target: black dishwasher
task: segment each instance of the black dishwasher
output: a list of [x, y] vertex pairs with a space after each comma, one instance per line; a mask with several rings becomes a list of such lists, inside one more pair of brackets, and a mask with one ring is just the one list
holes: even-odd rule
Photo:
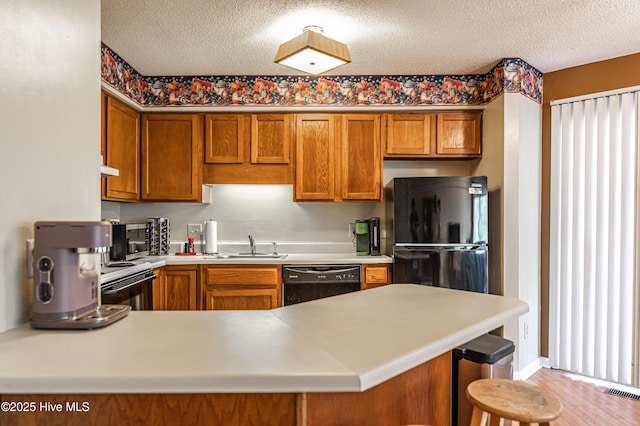
[[361, 290], [361, 265], [320, 265], [283, 265], [283, 305], [287, 306], [299, 303], [347, 293]]

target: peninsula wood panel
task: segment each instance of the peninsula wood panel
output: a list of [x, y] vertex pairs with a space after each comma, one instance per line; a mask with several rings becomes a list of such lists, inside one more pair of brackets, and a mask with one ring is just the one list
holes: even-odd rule
[[142, 199], [153, 201], [200, 201], [202, 197], [201, 177], [203, 134], [203, 117], [195, 114], [143, 114], [142, 119]]
[[[79, 426], [101, 426], [124, 425], [159, 426], [192, 425], [225, 426], [296, 426], [296, 396], [292, 393], [256, 393], [254, 394], [120, 394], [28, 395], [0, 395], [0, 401], [32, 401], [39, 405], [41, 403], [62, 404], [63, 410], [59, 412], [48, 412], [41, 410], [26, 412], [0, 413], [0, 424], [18, 426], [50, 425]], [[75, 412], [66, 410], [67, 406], [76, 402], [87, 403], [89, 408], [86, 412]]]
[[[220, 426], [380, 426], [416, 424], [428, 424], [434, 426], [449, 426], [451, 422], [451, 352], [444, 354], [363, 392], [291, 393], [251, 393], [117, 394], [0, 394], [0, 401], [32, 401], [39, 407], [41, 403], [62, 404], [63, 410], [53, 413], [44, 411], [1, 413], [7, 424], [22, 426], [49, 424], [71, 426], [127, 424], [145, 426], [165, 426], [180, 424]], [[88, 407], [87, 411], [71, 411], [66, 409], [68, 403], [79, 408]]]
[[476, 157], [481, 155], [482, 141], [481, 127], [482, 113], [477, 111], [464, 111], [462, 112], [439, 113], [437, 116], [436, 147], [436, 154], [443, 156], [467, 156]]
[[244, 158], [244, 141], [246, 137], [245, 131], [249, 116], [240, 114], [207, 114], [205, 117], [205, 162], [224, 164], [242, 163]]
[[342, 132], [341, 145], [342, 149], [341, 174], [341, 198], [345, 201], [382, 201], [382, 162], [380, 138], [380, 114], [344, 114], [342, 118]]
[[321, 201], [333, 201], [335, 194], [336, 146], [339, 137], [337, 121], [339, 117], [332, 114], [301, 114], [296, 116], [295, 135], [296, 133], [295, 196], [296, 201], [310, 200]]
[[371, 426], [379, 426], [420, 424], [436, 426], [449, 426], [451, 422], [451, 353], [448, 352], [432, 360], [361, 393], [307, 393], [298, 395], [298, 426], [364, 425]]
[[120, 175], [102, 179], [103, 199], [117, 201], [135, 201], [140, 200], [140, 114], [131, 108], [107, 95], [103, 92], [102, 96], [103, 104], [103, 145], [102, 154], [105, 165], [118, 169]]
[[432, 143], [435, 139], [435, 126], [432, 125], [434, 115], [426, 113], [417, 113], [413, 114], [386, 114], [385, 117], [386, 124], [385, 157], [397, 157], [401, 158], [406, 157], [413, 158], [428, 157], [431, 153], [431, 147]]
[[251, 117], [251, 163], [278, 164], [285, 164], [289, 162], [291, 139], [291, 123], [292, 115], [288, 114], [253, 114]]

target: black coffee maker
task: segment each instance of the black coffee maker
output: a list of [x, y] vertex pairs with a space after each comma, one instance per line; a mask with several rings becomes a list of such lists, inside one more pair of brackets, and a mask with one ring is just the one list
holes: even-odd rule
[[356, 240], [356, 252], [358, 256], [372, 255], [376, 256], [381, 254], [380, 249], [380, 220], [377, 216], [369, 219], [362, 219], [356, 220], [355, 228]]
[[370, 255], [377, 256], [381, 255], [380, 244], [380, 218], [376, 217], [369, 218], [369, 241]]

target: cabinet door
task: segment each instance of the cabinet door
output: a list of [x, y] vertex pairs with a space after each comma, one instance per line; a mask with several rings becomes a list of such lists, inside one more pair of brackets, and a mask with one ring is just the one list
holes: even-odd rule
[[207, 114], [205, 117], [205, 163], [234, 164], [243, 163], [244, 157], [245, 116], [240, 114]]
[[266, 310], [278, 307], [277, 297], [278, 293], [276, 289], [240, 289], [236, 290], [214, 290], [206, 291], [205, 305], [207, 310]]
[[337, 116], [330, 114], [302, 114], [296, 116], [296, 124], [295, 131], [296, 135], [295, 196], [296, 201], [310, 200], [323, 201], [333, 201], [335, 193], [336, 142], [339, 138], [336, 124]]
[[103, 179], [103, 199], [118, 201], [134, 201], [140, 199], [140, 114], [126, 105], [104, 94], [103, 127], [104, 146], [103, 159], [106, 165], [119, 169], [119, 175]]
[[182, 267], [166, 266], [164, 272], [164, 276], [162, 281], [164, 305], [164, 310], [196, 310], [197, 302], [197, 266]]
[[285, 164], [289, 162], [289, 155], [291, 124], [291, 115], [287, 114], [255, 114], [251, 116], [251, 163], [278, 164]]
[[461, 112], [439, 113], [437, 119], [437, 146], [436, 151], [438, 155], [463, 156], [477, 157], [481, 155], [481, 124], [482, 114], [478, 111], [465, 111]]
[[200, 201], [202, 196], [201, 175], [203, 135], [203, 126], [202, 117], [194, 114], [144, 114], [142, 120], [142, 199], [161, 201]]
[[343, 201], [382, 201], [382, 163], [380, 137], [380, 116], [376, 114], [348, 114], [342, 116], [341, 161], [340, 173], [341, 189], [340, 194]]
[[166, 310], [165, 282], [164, 284], [164, 268], [158, 268], [153, 270], [156, 276], [152, 283], [152, 300], [153, 310]]
[[388, 114], [385, 116], [386, 122], [386, 134], [385, 157], [407, 157], [418, 158], [428, 156], [431, 152], [431, 148], [432, 138], [435, 134], [435, 122], [432, 127], [432, 115], [425, 113], [417, 113], [413, 114]]

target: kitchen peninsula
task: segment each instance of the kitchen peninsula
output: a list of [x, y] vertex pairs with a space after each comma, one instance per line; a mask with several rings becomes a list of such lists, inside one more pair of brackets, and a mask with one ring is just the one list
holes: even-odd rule
[[[0, 414], [12, 424], [45, 424], [48, 419], [55, 424], [155, 424], [262, 425], [392, 425], [424, 422], [437, 426], [450, 424], [451, 349], [528, 312], [526, 303], [513, 298], [406, 284], [397, 284], [266, 311], [225, 311], [131, 312], [128, 317], [108, 327], [90, 331], [43, 331], [24, 326], [0, 334], [0, 400], [34, 402], [34, 409]], [[61, 412], [42, 411], [40, 402], [61, 404]]]

